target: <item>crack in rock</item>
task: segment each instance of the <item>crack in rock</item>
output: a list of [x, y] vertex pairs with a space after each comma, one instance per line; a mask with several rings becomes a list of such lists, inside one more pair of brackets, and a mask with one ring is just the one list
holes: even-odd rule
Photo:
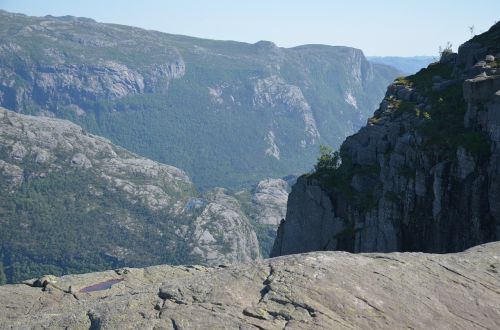
[[102, 320], [93, 313], [94, 312], [88, 311], [87, 314], [87, 316], [90, 322], [89, 330], [97, 330], [101, 329], [102, 325]]
[[317, 317], [317, 315], [318, 311], [314, 309], [314, 308], [304, 303], [295, 302], [289, 299], [281, 299], [274, 297], [270, 298], [270, 300], [274, 302], [278, 303], [282, 305], [290, 304], [291, 305], [295, 308], [300, 308], [306, 310], [311, 318]]
[[171, 318], [172, 327], [174, 330], [178, 330], [180, 329], [175, 320], [176, 319]]
[[269, 272], [266, 278], [263, 282], [264, 287], [260, 291], [261, 297], [258, 302], [258, 304], [260, 304], [271, 290], [271, 284], [273, 280], [275, 274], [275, 270], [273, 266], [270, 263], [269, 266]]
[[370, 258], [375, 259], [380, 259], [384, 260], [393, 261], [402, 264], [406, 264], [406, 263], [398, 259], [387, 256], [377, 255], [373, 256], [369, 256]]
[[371, 303], [365, 298], [358, 296], [356, 296], [354, 297], [360, 300], [373, 309], [380, 313], [383, 313], [383, 311]]

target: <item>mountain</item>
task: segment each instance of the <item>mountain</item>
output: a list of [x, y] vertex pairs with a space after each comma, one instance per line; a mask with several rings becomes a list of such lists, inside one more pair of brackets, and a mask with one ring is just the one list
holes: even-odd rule
[[406, 74], [413, 74], [426, 67], [437, 60], [435, 56], [418, 56], [408, 57], [386, 56], [368, 56], [366, 57], [370, 62], [375, 63], [389, 65]]
[[318, 250], [343, 250], [357, 252], [382, 251], [418, 251], [443, 253], [463, 250], [474, 245], [500, 239], [500, 23], [496, 23], [489, 31], [475, 37], [459, 47], [458, 54], [445, 52], [439, 61], [411, 76], [397, 79], [388, 89], [384, 100], [367, 125], [343, 143], [338, 154], [325, 150], [317, 165], [315, 172], [301, 177], [293, 188], [289, 198], [286, 220], [281, 224], [272, 252], [273, 256]]
[[238, 190], [269, 177], [276, 178], [309, 170], [314, 162], [320, 143], [337, 146], [347, 136], [360, 127], [376, 107], [387, 85], [401, 73], [386, 65], [370, 63], [359, 49], [318, 45], [307, 45], [286, 49], [267, 41], [251, 44], [229, 41], [218, 41], [168, 34], [120, 25], [98, 23], [90, 19], [71, 17], [32, 17], [0, 11], [0, 106], [22, 113], [59, 117], [71, 120], [90, 132], [109, 138], [112, 142], [145, 157], [181, 168], [189, 174], [196, 186], [203, 190], [217, 186]]
[[264, 261], [220, 267], [182, 266], [158, 266], [141, 269], [128, 268], [105, 272], [59, 277], [47, 276], [21, 284], [0, 286], [0, 321], [3, 328], [64, 329], [208, 329], [407, 329], [498, 329], [500, 325], [500, 313], [498, 293], [500, 289], [499, 262], [500, 246], [498, 242], [479, 246], [462, 253], [439, 255], [416, 253], [367, 254], [352, 254], [340, 252], [320, 252], [282, 257]]
[[[60, 274], [94, 271], [125, 266], [145, 266], [163, 263], [177, 264], [184, 263], [216, 264], [247, 261], [258, 258], [261, 254], [255, 231], [258, 231], [267, 256], [271, 247], [277, 224], [260, 223], [246, 215], [238, 199], [219, 187], [200, 195], [187, 175], [179, 169], [141, 157], [113, 144], [109, 140], [91, 134], [69, 121], [44, 117], [24, 115], [0, 108], [0, 236], [0, 282], [15, 282], [45, 273]], [[255, 209], [254, 196], [250, 191], [247, 209]], [[280, 203], [286, 207], [286, 199]], [[277, 201], [268, 206], [275, 207]], [[266, 196], [265, 191], [259, 195]]]

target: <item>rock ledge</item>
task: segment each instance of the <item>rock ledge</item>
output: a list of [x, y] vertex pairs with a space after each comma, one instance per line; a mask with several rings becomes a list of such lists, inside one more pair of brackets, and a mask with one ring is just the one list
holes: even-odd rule
[[244, 329], [286, 329], [401, 328], [421, 329], [436, 328], [471, 329], [499, 329], [500, 323], [500, 241], [475, 247], [462, 253], [441, 255], [420, 253], [354, 254], [343, 252], [319, 252], [286, 256], [252, 263], [213, 267], [189, 266], [157, 266], [141, 269], [127, 269], [53, 278], [39, 286], [40, 281], [0, 287], [0, 323], [3, 328], [36, 328], [109, 329], [124, 328], [169, 329], [235, 328]]

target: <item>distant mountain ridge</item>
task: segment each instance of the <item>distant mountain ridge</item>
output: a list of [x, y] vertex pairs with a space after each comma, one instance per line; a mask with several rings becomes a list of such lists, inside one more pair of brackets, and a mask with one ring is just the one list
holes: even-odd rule
[[397, 69], [405, 74], [413, 74], [426, 67], [437, 60], [437, 56], [411, 56], [407, 57], [393, 56], [367, 56], [367, 58], [370, 62], [384, 64], [391, 66]]
[[90, 19], [71, 17], [32, 17], [0, 11], [0, 106], [23, 113], [53, 116], [72, 120], [90, 132], [107, 137], [113, 142], [141, 155], [184, 169], [201, 189], [219, 186], [237, 189], [253, 184], [267, 177], [278, 177], [309, 170], [316, 158], [319, 143], [336, 145], [362, 125], [383, 95], [385, 86], [401, 73], [389, 66], [369, 63], [360, 50], [344, 47], [308, 45], [285, 49], [266, 41], [251, 44], [229, 41], [217, 41], [174, 35], [119, 25], [98, 23]]

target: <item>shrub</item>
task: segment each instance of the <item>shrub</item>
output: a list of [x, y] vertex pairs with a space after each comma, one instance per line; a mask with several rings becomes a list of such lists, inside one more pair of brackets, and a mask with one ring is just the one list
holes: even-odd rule
[[315, 171], [318, 172], [328, 171], [335, 170], [339, 168], [341, 164], [341, 159], [340, 155], [338, 151], [334, 151], [330, 146], [324, 145], [320, 145], [320, 154], [316, 161], [318, 161], [315, 167]]
[[439, 46], [439, 55], [441, 59], [453, 53], [452, 48], [452, 44], [448, 41], [444, 47]]

